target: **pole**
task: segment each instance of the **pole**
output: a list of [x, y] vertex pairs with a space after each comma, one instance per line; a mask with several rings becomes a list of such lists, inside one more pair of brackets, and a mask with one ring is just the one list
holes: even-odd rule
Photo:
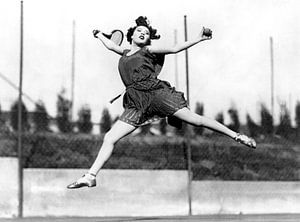
[[75, 24], [76, 26], [75, 20], [73, 20], [72, 33], [72, 61], [71, 78], [71, 110], [70, 114], [71, 116], [71, 120], [73, 120], [73, 116], [74, 102], [74, 91], [75, 75]]
[[19, 180], [18, 199], [18, 217], [21, 218], [23, 217], [23, 178], [22, 153], [22, 95], [23, 75], [23, 0], [21, 0], [21, 4], [20, 33], [20, 63], [19, 84], [19, 89], [18, 110], [18, 176]]
[[[174, 57], [175, 58], [174, 63], [175, 61], [175, 84], [177, 90], [179, 86], [178, 77], [178, 57], [176, 53]], [[177, 42], [177, 31], [175, 28], [174, 33], [174, 43], [176, 46]]]
[[289, 113], [291, 117], [292, 115], [292, 95], [293, 94], [289, 93]]
[[273, 39], [274, 38], [270, 37], [270, 51], [271, 73], [271, 111], [273, 120], [274, 122], [274, 67], [273, 50]]
[[[187, 98], [188, 104], [190, 103], [189, 94], [189, 73], [188, 58], [188, 51], [186, 48], [185, 52], [186, 66], [186, 86]], [[185, 37], [185, 41], [189, 40], [188, 39], [187, 32], [187, 17], [185, 14], [184, 19], [184, 25]]]
[[[192, 214], [192, 208], [191, 187], [192, 176], [191, 165], [191, 146], [190, 142], [191, 136], [190, 131], [190, 127], [188, 127], [187, 126], [186, 131], [187, 129], [185, 142], [187, 150], [187, 155], [188, 173], [188, 194], [189, 212], [190, 217]], [[189, 75], [188, 56], [188, 51], [186, 48], [185, 52], [186, 66], [186, 85], [187, 99], [188, 105], [190, 104], [189, 89]], [[184, 25], [185, 37], [185, 41], [189, 40], [188, 39], [187, 34], [187, 17], [185, 14], [184, 19]]]

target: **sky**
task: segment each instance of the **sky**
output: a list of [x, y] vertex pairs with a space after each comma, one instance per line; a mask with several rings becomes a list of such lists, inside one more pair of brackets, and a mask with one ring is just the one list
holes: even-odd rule
[[[245, 121], [246, 112], [256, 121], [260, 121], [259, 114], [260, 103], [264, 103], [271, 110], [271, 74], [270, 37], [273, 37], [274, 69], [275, 120], [279, 118], [279, 105], [285, 102], [290, 109], [293, 119], [296, 102], [300, 100], [300, 13], [300, 0], [212, 0], [208, 1], [200, 0], [155, 0], [147, 1], [127, 0], [104, 1], [88, 0], [24, 0], [24, 21], [23, 91], [35, 101], [42, 100], [51, 116], [56, 116], [57, 93], [66, 88], [66, 97], [71, 99], [72, 46], [73, 20], [75, 24], [75, 59], [74, 118], [76, 119], [79, 108], [87, 104], [92, 108], [93, 122], [99, 122], [103, 108], [108, 108], [113, 117], [122, 113], [122, 99], [110, 105], [109, 100], [124, 90], [118, 71], [119, 56], [109, 51], [96, 39], [92, 35], [92, 30], [97, 28], [107, 33], [114, 29], [121, 29], [124, 33], [135, 24], [134, 20], [141, 15], [147, 16], [154, 28], [158, 29], [161, 39], [152, 41], [157, 45], [174, 45], [176, 36], [177, 42], [184, 42], [184, 16], [187, 16], [188, 39], [196, 38], [203, 26], [213, 29], [213, 40], [199, 43], [188, 50], [189, 59], [190, 107], [194, 111], [196, 102], [204, 102], [204, 115], [213, 118], [221, 111], [228, 122], [228, 109], [233, 106], [239, 111], [241, 122]], [[20, 69], [20, 0], [0, 0], [0, 73], [18, 86]], [[180, 91], [186, 92], [185, 52], [175, 55], [167, 55], [165, 64], [159, 78], [168, 81]], [[18, 97], [18, 92], [0, 77], [0, 104], [2, 110], [9, 110], [11, 105]], [[24, 97], [24, 102], [29, 110], [34, 110], [34, 105]], [[178, 84], [174, 80], [177, 66]], [[129, 47], [125, 39], [122, 45]]]

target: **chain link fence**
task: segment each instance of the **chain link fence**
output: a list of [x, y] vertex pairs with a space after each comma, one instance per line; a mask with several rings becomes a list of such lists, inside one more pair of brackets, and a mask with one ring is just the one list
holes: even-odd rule
[[[300, 179], [300, 146], [297, 128], [289, 128], [285, 126], [284, 130], [291, 130], [289, 134], [277, 134], [284, 124], [282, 123], [272, 129], [270, 133], [260, 125], [256, 124], [248, 117], [247, 125], [243, 126], [234, 122], [228, 127], [239, 127], [241, 131], [254, 136], [259, 146], [254, 150], [237, 143], [229, 138], [205, 129], [183, 125], [181, 130], [172, 127], [162, 120], [158, 123], [142, 127], [136, 132], [124, 138], [117, 143], [112, 155], [103, 168], [110, 169], [146, 169], [157, 170], [161, 169], [188, 170], [188, 146], [191, 150], [191, 167], [193, 180], [266, 180], [295, 181]], [[23, 168], [89, 168], [95, 159], [102, 143], [104, 134], [114, 122], [110, 116], [108, 110], [103, 111], [103, 117], [99, 124], [90, 123], [90, 114], [87, 108], [81, 112], [83, 113], [76, 123], [67, 121], [63, 115], [53, 118], [40, 108], [35, 114], [28, 112], [25, 116], [22, 136]], [[17, 142], [18, 136], [13, 112], [1, 112], [0, 117], [0, 157], [8, 156], [17, 157]], [[92, 129], [99, 126], [101, 133], [92, 135]], [[219, 114], [218, 121], [223, 121]], [[232, 109], [230, 114], [235, 115]], [[189, 136], [185, 135], [188, 130]], [[251, 132], [255, 128], [255, 133]]]

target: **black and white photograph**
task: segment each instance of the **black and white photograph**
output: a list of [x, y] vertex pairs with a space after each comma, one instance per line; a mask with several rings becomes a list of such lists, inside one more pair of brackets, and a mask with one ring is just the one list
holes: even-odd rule
[[300, 1], [295, 0], [189, 0], [114, 1], [92, 0], [0, 0], [0, 222], [127, 222], [131, 221], [164, 222], [238, 222], [300, 222]]

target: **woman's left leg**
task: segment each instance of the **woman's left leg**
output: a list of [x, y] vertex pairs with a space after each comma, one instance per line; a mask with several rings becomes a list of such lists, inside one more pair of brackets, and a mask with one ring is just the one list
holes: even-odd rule
[[233, 131], [224, 125], [215, 120], [202, 116], [191, 111], [187, 108], [185, 107], [175, 112], [174, 115], [175, 116], [180, 119], [194, 126], [202, 126], [212, 130], [223, 134], [228, 136], [232, 138], [236, 138], [237, 134], [237, 133]]
[[228, 136], [234, 139], [238, 142], [255, 149], [256, 147], [256, 143], [254, 139], [250, 138], [247, 136], [233, 131], [224, 125], [220, 123], [215, 120], [199, 115], [191, 111], [187, 108], [186, 107], [181, 109], [174, 113], [174, 117], [175, 116], [180, 119], [195, 126], [202, 126], [218, 132]]

